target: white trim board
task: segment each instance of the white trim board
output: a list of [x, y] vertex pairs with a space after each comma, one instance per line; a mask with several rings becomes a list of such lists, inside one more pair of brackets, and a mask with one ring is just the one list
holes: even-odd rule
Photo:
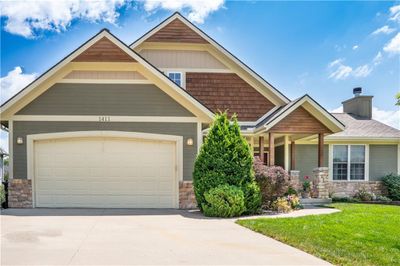
[[[139, 55], [123, 43], [108, 31], [107, 30], [103, 30], [97, 34], [86, 43], [66, 57], [47, 72], [41, 76], [8, 101], [4, 105], [0, 107], [0, 114], [4, 115], [5, 112], [21, 100], [35, 88], [44, 83], [54, 75], [60, 71], [77, 56], [102, 38], [105, 37], [119, 47], [123, 51], [137, 61], [143, 70], [147, 71], [153, 75], [169, 88], [171, 88], [173, 92], [170, 91], [166, 94], [174, 94], [174, 99], [177, 98], [186, 105], [190, 103], [191, 107], [196, 110], [197, 114], [205, 120], [210, 121], [213, 119], [214, 115], [209, 109], [194, 98], [183, 89], [176, 84], [156, 68], [149, 63]], [[14, 114], [28, 103], [20, 105], [9, 115]], [[55, 83], [53, 80], [45, 90]]]
[[13, 118], [14, 121], [71, 121], [95, 122], [105, 122], [103, 123], [112, 122], [163, 122], [190, 123], [195, 123], [199, 122], [199, 119], [195, 117], [182, 117], [160, 116], [123, 116], [101, 115], [96, 116], [92, 115], [66, 115], [62, 116], [58, 115], [14, 115]]
[[36, 205], [36, 191], [34, 161], [35, 147], [33, 142], [41, 140], [73, 138], [92, 137], [103, 137], [118, 138], [137, 139], [155, 140], [164, 141], [171, 141], [176, 143], [176, 151], [175, 155], [176, 167], [176, 190], [175, 205], [177, 209], [179, 206], [179, 182], [183, 180], [183, 137], [181, 136], [157, 134], [131, 132], [113, 131], [78, 131], [74, 132], [48, 133], [27, 135], [27, 178], [32, 181], [32, 203], [34, 208]]

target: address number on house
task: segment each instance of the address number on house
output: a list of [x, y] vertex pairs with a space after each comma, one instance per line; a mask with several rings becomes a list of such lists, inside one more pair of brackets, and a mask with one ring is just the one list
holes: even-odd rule
[[111, 120], [110, 116], [99, 116], [99, 122], [110, 122]]

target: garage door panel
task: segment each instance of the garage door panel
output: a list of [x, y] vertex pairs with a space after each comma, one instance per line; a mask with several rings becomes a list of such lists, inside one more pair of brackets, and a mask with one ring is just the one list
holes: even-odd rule
[[35, 174], [36, 206], [43, 207], [94, 207], [167, 208], [176, 207], [177, 201], [177, 183], [175, 171], [175, 143], [169, 142], [151, 141], [147, 140], [97, 137], [98, 138], [77, 138], [50, 140], [35, 142]]

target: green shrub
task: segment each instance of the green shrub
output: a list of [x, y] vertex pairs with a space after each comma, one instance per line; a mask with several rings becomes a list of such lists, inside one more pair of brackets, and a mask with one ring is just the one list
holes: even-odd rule
[[256, 211], [260, 208], [257, 204], [258, 195], [250, 195], [253, 193], [259, 193], [255, 186], [251, 184], [255, 182], [253, 168], [253, 157], [250, 151], [250, 148], [246, 140], [241, 136], [240, 129], [235, 116], [229, 121], [226, 113], [217, 115], [204, 142], [196, 159], [193, 175], [193, 182], [195, 195], [199, 208], [203, 211], [203, 205], [207, 203], [205, 197], [206, 192], [221, 185], [231, 185], [239, 187], [243, 192], [245, 196], [246, 213], [250, 214]]
[[378, 195], [378, 197], [377, 195], [375, 201], [384, 202], [389, 202], [393, 201], [389, 198], [385, 196]]
[[271, 205], [272, 209], [272, 210], [276, 211], [280, 213], [287, 213], [293, 210], [287, 198], [285, 197], [280, 197], [273, 201]]
[[257, 156], [254, 161], [254, 167], [256, 180], [260, 188], [261, 193], [262, 197], [262, 206], [267, 209], [271, 208], [271, 203], [277, 199], [277, 198], [282, 197], [288, 192], [289, 184], [289, 176], [287, 172], [282, 167], [278, 166], [273, 166], [269, 167], [264, 165]]
[[388, 197], [393, 200], [397, 200], [396, 201], [400, 200], [400, 175], [391, 174], [386, 176], [382, 178], [382, 180], [385, 186], [387, 187], [388, 191]]
[[207, 216], [220, 217], [231, 217], [240, 216], [245, 210], [244, 193], [239, 187], [227, 185], [220, 185], [204, 193], [204, 197], [206, 202], [202, 204], [203, 213]]
[[252, 183], [248, 183], [243, 187], [245, 206], [246, 210], [245, 210], [244, 214], [256, 214], [261, 213], [261, 205], [262, 197], [261, 199], [260, 189], [256, 182], [250, 182]]
[[0, 184], [0, 204], [3, 204], [4, 203], [6, 199], [6, 195], [4, 187], [4, 185]]
[[367, 191], [366, 188], [361, 188], [354, 196], [354, 198], [359, 200], [362, 201], [373, 201], [375, 197], [376, 196], [372, 193]]
[[355, 203], [360, 202], [360, 200], [352, 197], [332, 197], [332, 202], [335, 203], [339, 202], [348, 203]]

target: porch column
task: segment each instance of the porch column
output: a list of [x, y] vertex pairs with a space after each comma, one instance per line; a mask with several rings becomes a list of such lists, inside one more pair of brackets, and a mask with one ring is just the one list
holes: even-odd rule
[[296, 170], [295, 154], [295, 141], [291, 141], [291, 149], [290, 147], [291, 153], [291, 170]]
[[275, 152], [274, 139], [274, 135], [271, 131], [269, 134], [269, 161], [268, 165], [271, 166], [275, 165]]
[[284, 137], [284, 169], [287, 171], [291, 170], [289, 168], [289, 137], [290, 136], [286, 135]]
[[262, 162], [264, 162], [264, 136], [260, 135], [259, 138], [259, 157]]
[[324, 157], [323, 159], [324, 153], [324, 135], [323, 133], [319, 133], [318, 136], [318, 167], [323, 167]]

